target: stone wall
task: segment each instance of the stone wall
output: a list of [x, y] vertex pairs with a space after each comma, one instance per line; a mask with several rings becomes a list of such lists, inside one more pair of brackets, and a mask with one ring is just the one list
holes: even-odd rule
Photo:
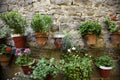
[[[104, 22], [104, 18], [108, 17], [109, 14], [113, 14], [117, 16], [117, 21], [115, 22], [119, 23], [120, 19], [120, 9], [119, 3], [120, 5], [120, 0], [1, 0], [0, 3], [0, 13], [13, 10], [16, 11], [20, 12], [27, 20], [28, 22], [28, 26], [30, 26], [29, 24], [34, 14], [38, 13], [43, 14], [47, 14], [52, 16], [54, 21], [53, 25], [50, 31], [50, 37], [48, 43], [49, 43], [48, 45], [54, 44], [53, 43], [52, 37], [54, 33], [58, 31], [58, 27], [60, 26], [61, 32], [68, 32], [72, 35], [75, 40], [74, 42], [76, 43], [80, 43], [77, 45], [84, 46], [84, 44], [82, 40], [78, 34], [78, 29], [80, 24], [85, 21], [98, 21], [103, 26], [102, 33], [98, 40], [97, 39], [97, 43], [96, 47], [104, 47], [104, 46], [108, 47], [110, 43], [108, 41], [108, 35], [106, 30], [105, 30], [103, 22]], [[32, 33], [31, 30], [32, 29], [27, 29], [27, 33]], [[54, 47], [53, 45], [52, 47]]]

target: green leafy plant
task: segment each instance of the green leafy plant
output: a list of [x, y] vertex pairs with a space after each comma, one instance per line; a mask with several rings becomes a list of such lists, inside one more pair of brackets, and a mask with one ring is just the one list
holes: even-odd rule
[[67, 50], [74, 46], [73, 44], [73, 40], [71, 35], [70, 34], [66, 34], [64, 38], [63, 36], [62, 43], [62, 51], [67, 52]]
[[36, 32], [47, 32], [48, 31], [50, 26], [52, 23], [53, 22], [52, 17], [51, 17], [47, 15], [43, 15], [38, 14], [34, 15], [34, 16], [31, 22], [31, 28]]
[[5, 38], [7, 36], [8, 32], [8, 27], [6, 26], [2, 27], [0, 29], [0, 38]]
[[8, 56], [12, 55], [10, 54], [12, 50], [11, 47], [10, 47], [5, 44], [0, 44], [0, 55], [4, 55]]
[[6, 12], [1, 14], [0, 17], [1, 20], [8, 26], [9, 26], [10, 30], [11, 28], [14, 34], [19, 34], [24, 35], [25, 32], [26, 20], [27, 19], [23, 18], [22, 17], [19, 13], [14, 11], [9, 11], [11, 12]]
[[16, 60], [16, 64], [21, 65], [19, 66], [24, 66], [33, 64], [33, 60], [34, 61], [31, 57], [30, 59], [30, 53], [31, 55], [30, 50], [29, 48], [23, 49], [18, 49], [20, 48], [16, 49], [16, 55], [18, 56]]
[[116, 23], [115, 22], [110, 20], [110, 18], [106, 18], [105, 21], [105, 22], [107, 25], [109, 31], [113, 33], [114, 32], [120, 32], [120, 30], [118, 28], [117, 30]]
[[102, 66], [109, 67], [113, 67], [114, 65], [112, 61], [112, 58], [110, 56], [106, 55], [102, 55], [102, 56], [95, 58], [95, 65], [98, 67]]
[[61, 68], [66, 78], [65, 80], [90, 80], [90, 76], [92, 71], [92, 61], [89, 57], [85, 56], [82, 58], [81, 58], [77, 55], [69, 55], [69, 56], [65, 58], [68, 58], [60, 61], [61, 64], [59, 65], [62, 65], [62, 68]]
[[47, 75], [51, 75], [51, 76], [55, 77], [59, 71], [59, 69], [57, 65], [55, 65], [55, 60], [56, 59], [52, 58], [49, 60], [48, 60], [45, 58], [41, 58], [41, 61], [40, 59], [35, 67], [33, 67], [32, 79], [33, 78], [34, 79], [41, 80], [45, 80], [45, 79]]
[[99, 35], [101, 32], [102, 26], [96, 22], [91, 22], [87, 21], [87, 22], [82, 23], [79, 28], [79, 34], [83, 36], [87, 35], [88, 34], [94, 34]]

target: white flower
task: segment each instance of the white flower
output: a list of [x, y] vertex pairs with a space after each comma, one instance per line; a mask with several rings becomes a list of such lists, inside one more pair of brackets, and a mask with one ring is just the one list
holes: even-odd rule
[[71, 53], [71, 49], [68, 49], [68, 52]]
[[74, 47], [72, 47], [72, 50], [76, 50], [76, 48]]
[[88, 54], [85, 54], [85, 56], [88, 56]]

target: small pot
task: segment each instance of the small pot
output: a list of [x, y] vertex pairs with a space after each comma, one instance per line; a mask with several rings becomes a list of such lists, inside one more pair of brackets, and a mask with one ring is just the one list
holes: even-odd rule
[[110, 76], [110, 72], [112, 68], [113, 67], [109, 67], [102, 66], [98, 67], [100, 68], [100, 75], [104, 78], [108, 78]]
[[62, 34], [55, 34], [54, 37], [54, 43], [57, 49], [63, 48], [62, 47], [62, 38], [66, 35]]

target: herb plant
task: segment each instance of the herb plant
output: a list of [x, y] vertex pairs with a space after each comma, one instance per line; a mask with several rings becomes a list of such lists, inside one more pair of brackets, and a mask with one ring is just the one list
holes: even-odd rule
[[3, 13], [0, 15], [0, 19], [8, 26], [9, 26], [9, 27], [13, 32], [15, 34], [19, 34], [24, 35], [25, 32], [26, 20], [27, 19], [23, 18], [22, 17], [19, 13], [14, 11], [12, 11]]
[[102, 56], [95, 58], [95, 63], [97, 67], [103, 66], [108, 67], [113, 67], [114, 66], [112, 60], [112, 58], [110, 56], [106, 55], [102, 55]]
[[108, 17], [107, 19], [106, 17], [105, 22], [107, 25], [109, 31], [113, 33], [114, 32], [120, 32], [120, 30], [118, 28], [117, 30], [116, 24], [113, 20], [112, 22]]
[[36, 66], [33, 67], [33, 69], [32, 78], [38, 80], [45, 80], [47, 75], [51, 75], [51, 76], [55, 77], [59, 71], [59, 69], [57, 65], [55, 65], [55, 60], [56, 59], [52, 58], [49, 60], [48, 60], [45, 58], [41, 58], [38, 62]]
[[6, 26], [2, 27], [0, 27], [0, 38], [5, 38], [7, 36], [8, 32], [8, 27]]
[[32, 27], [33, 31], [38, 32], [47, 32], [48, 31], [50, 26], [52, 23], [53, 22], [52, 17], [51, 17], [47, 15], [43, 15], [38, 14], [34, 15], [34, 16], [31, 22], [31, 29]]
[[99, 35], [101, 32], [102, 26], [96, 22], [91, 22], [87, 21], [87, 22], [82, 23], [79, 28], [79, 34], [83, 36], [87, 35], [88, 34], [94, 34]]

